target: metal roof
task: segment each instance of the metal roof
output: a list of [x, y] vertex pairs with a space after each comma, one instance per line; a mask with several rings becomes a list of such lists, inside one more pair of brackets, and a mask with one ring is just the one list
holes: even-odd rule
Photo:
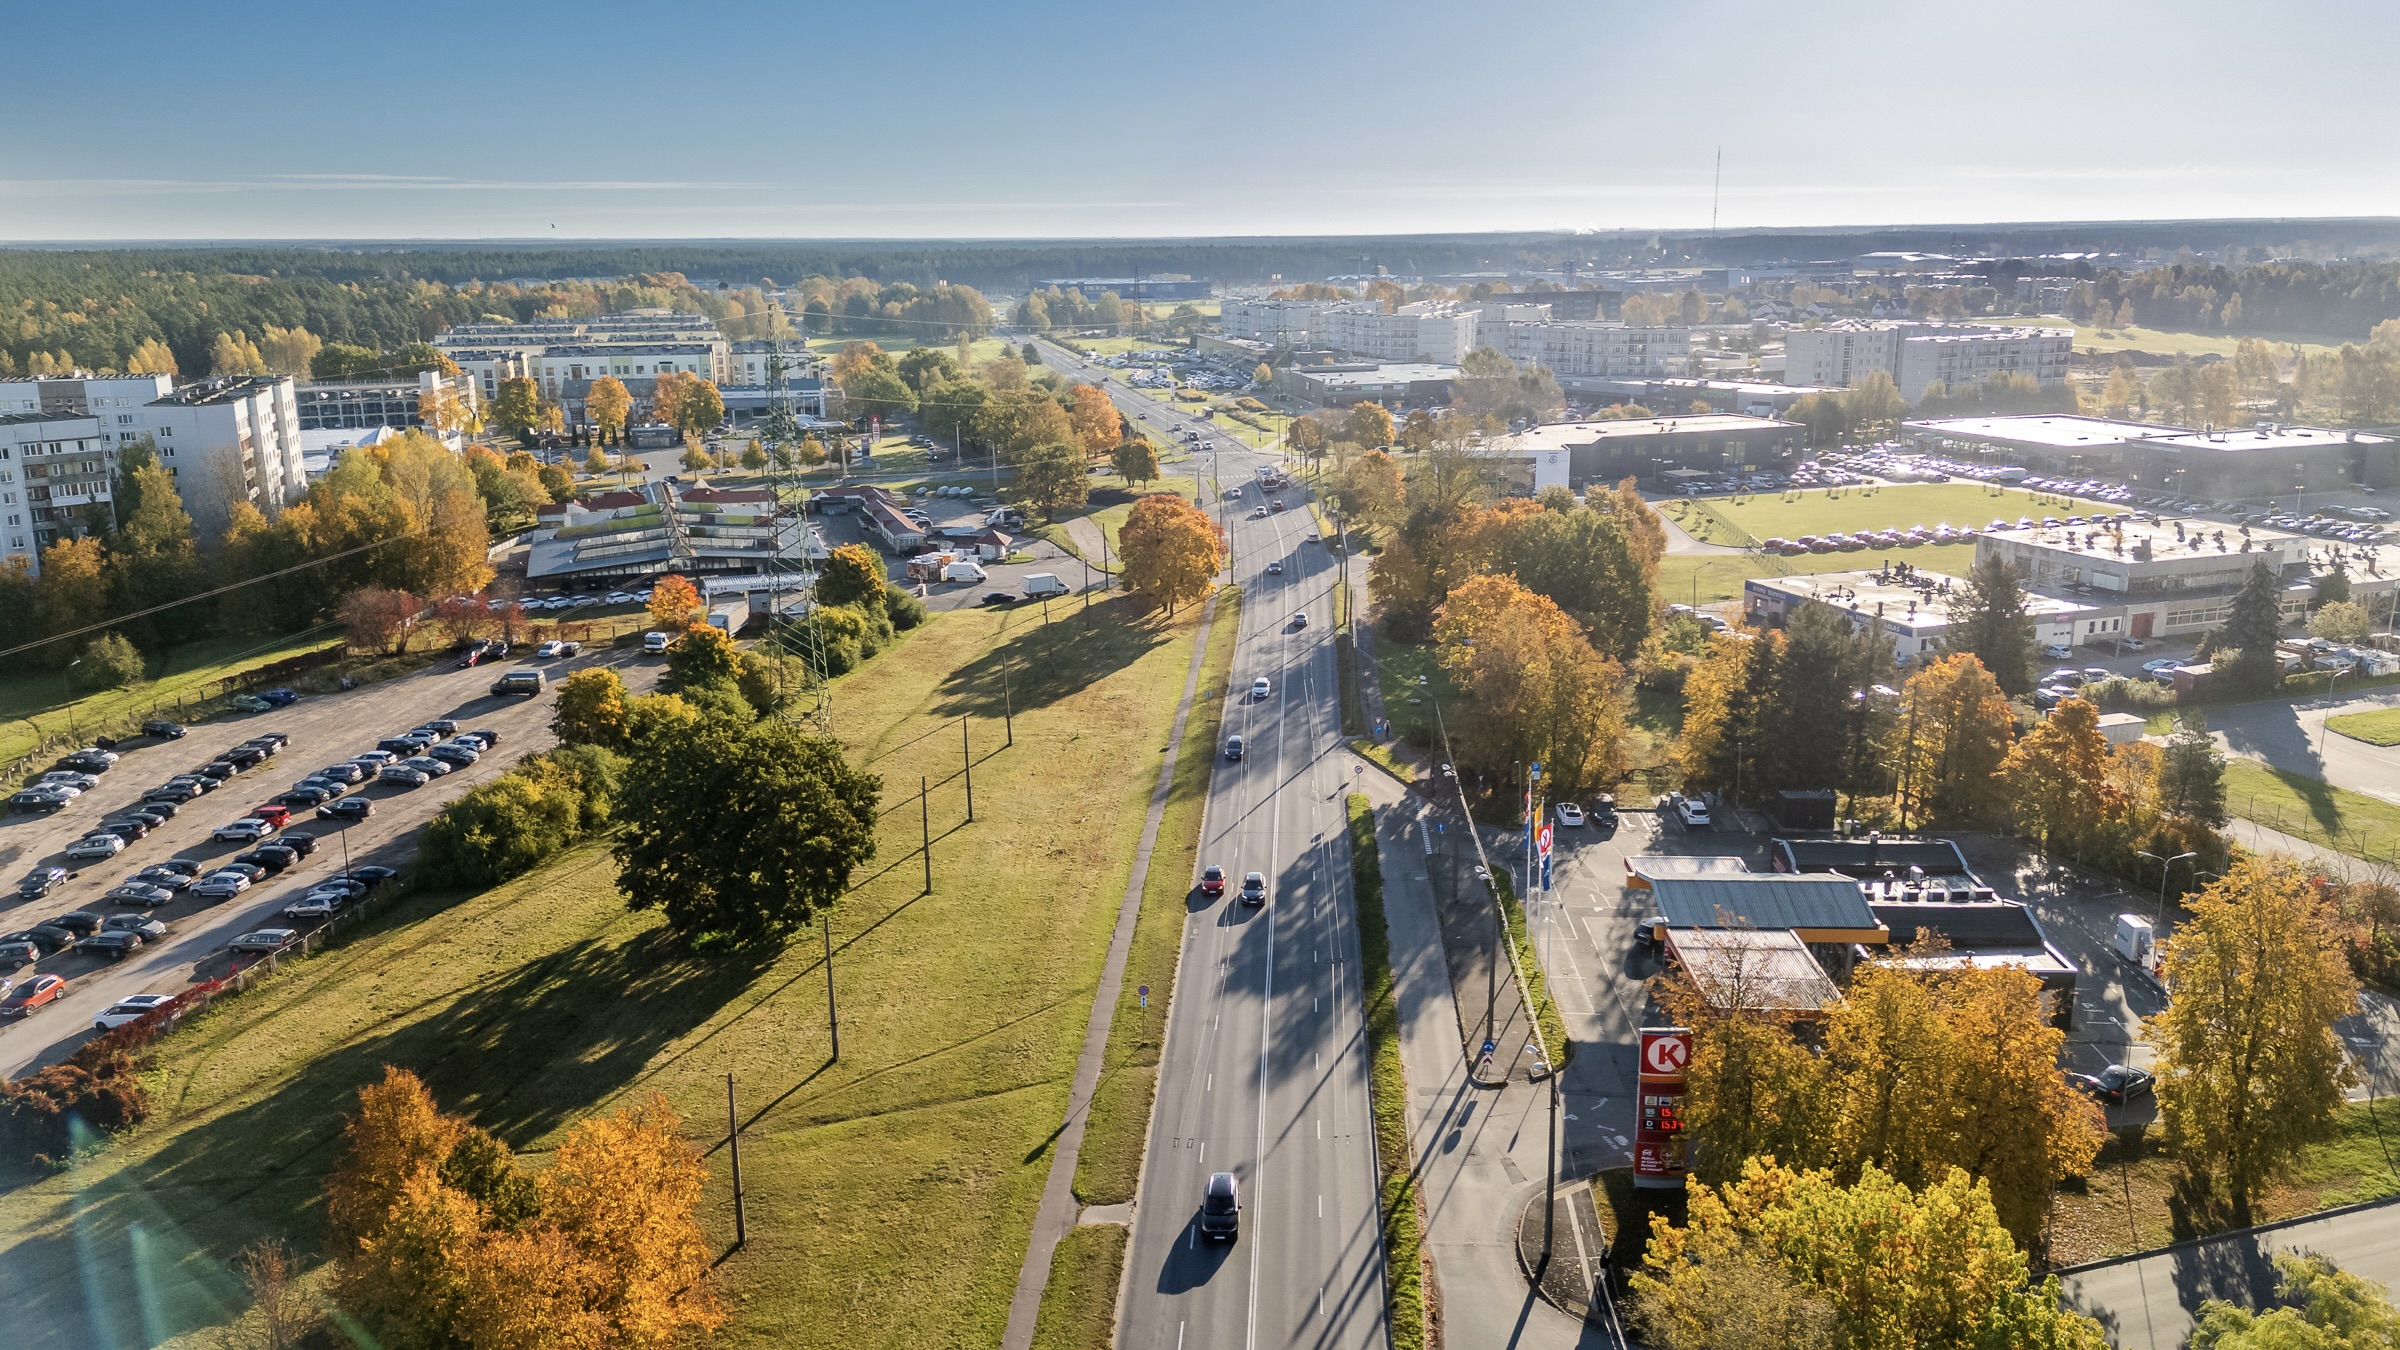
[[1736, 875], [1718, 874], [1702, 876], [1660, 876], [1651, 880], [1655, 906], [1671, 927], [1868, 930], [1881, 927], [1856, 881], [1834, 876]]

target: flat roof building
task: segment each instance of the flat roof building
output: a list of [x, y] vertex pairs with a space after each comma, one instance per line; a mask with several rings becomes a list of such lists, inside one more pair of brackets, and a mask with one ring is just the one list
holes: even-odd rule
[[2020, 465], [2045, 475], [2118, 480], [2148, 492], [2206, 500], [2268, 502], [2292, 495], [2400, 487], [2400, 439], [2359, 431], [2263, 423], [2249, 428], [2204, 430], [2061, 415], [1932, 419], [1905, 422], [1905, 431], [1922, 449], [1955, 458]]
[[1794, 462], [1800, 453], [1805, 429], [1795, 423], [1731, 414], [1700, 414], [1687, 416], [1599, 420], [1544, 424], [1493, 441], [1482, 452], [1493, 457], [1520, 460], [1539, 469], [1554, 456], [1563, 456], [1564, 485], [1578, 490], [1592, 484], [1612, 484], [1629, 476], [1653, 481], [1672, 470], [1715, 472], [1731, 476]]
[[1823, 1016], [1841, 1001], [1840, 991], [1797, 932], [1776, 929], [1669, 927], [1664, 941], [1667, 949], [1711, 1006], [1723, 1011], [1775, 1012], [1814, 1018]]
[[87, 517], [97, 508], [97, 528], [104, 531], [114, 524], [111, 481], [115, 458], [96, 416], [68, 412], [0, 411], [0, 559], [19, 560], [35, 575], [39, 574], [40, 550], [57, 539], [92, 532]]
[[[1895, 662], [1899, 667], [1939, 658], [1950, 622], [1948, 606], [1957, 581], [1948, 576], [1889, 561], [1880, 569], [1751, 578], [1744, 582], [1744, 617], [1759, 626], [1782, 626], [1800, 606], [1812, 602], [1825, 603], [1849, 619], [1855, 631], [1881, 633], [1891, 644]], [[2072, 645], [2086, 615], [2100, 612], [2094, 605], [2029, 590], [2025, 601], [2039, 644]]]
[[1840, 877], [1763, 874], [1721, 874], [1698, 876], [1658, 876], [1651, 878], [1652, 903], [1669, 928], [1788, 929], [1810, 944], [1883, 943], [1889, 934], [1871, 910], [1858, 882]]
[[1369, 363], [1288, 366], [1276, 374], [1276, 387], [1287, 395], [1322, 406], [1345, 407], [1363, 400], [1389, 406], [1429, 406], [1449, 403], [1458, 371], [1456, 365], [1418, 362]]
[[1936, 381], [1953, 390], [1980, 384], [1998, 375], [2020, 375], [2047, 389], [2064, 386], [2072, 356], [2073, 331], [2067, 328], [1990, 325], [1952, 325], [1897, 321], [1867, 322], [1842, 320], [1815, 328], [1796, 328], [1785, 333], [1786, 376], [1796, 382], [1851, 387], [1878, 370], [1892, 377], [1905, 401], [1917, 402]]

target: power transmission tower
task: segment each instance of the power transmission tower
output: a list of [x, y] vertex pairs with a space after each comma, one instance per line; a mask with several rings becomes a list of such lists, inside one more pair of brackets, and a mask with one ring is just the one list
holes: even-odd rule
[[768, 619], [764, 644], [776, 657], [779, 701], [786, 719], [810, 724], [820, 734], [832, 734], [832, 695], [820, 629], [814, 618], [818, 570], [806, 547], [810, 532], [797, 449], [801, 436], [789, 378], [793, 362], [779, 333], [769, 333], [766, 357], [766, 409], [760, 424], [760, 447], [767, 457], [766, 479], [772, 498], [772, 544], [762, 568], [768, 594]]

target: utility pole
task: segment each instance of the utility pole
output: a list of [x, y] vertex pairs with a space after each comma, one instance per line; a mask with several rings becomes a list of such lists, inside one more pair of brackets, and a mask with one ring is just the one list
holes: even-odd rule
[[746, 1245], [746, 1216], [739, 1147], [739, 1129], [735, 1098], [735, 1080], [733, 1074], [726, 1074], [726, 1083], [728, 1119], [728, 1142], [731, 1161], [732, 1181], [737, 1248]]

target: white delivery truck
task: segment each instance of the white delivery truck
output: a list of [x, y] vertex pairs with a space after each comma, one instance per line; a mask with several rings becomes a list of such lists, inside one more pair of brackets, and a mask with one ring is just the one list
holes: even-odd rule
[[1068, 586], [1055, 574], [1039, 573], [1027, 575], [1023, 580], [1022, 589], [1026, 599], [1037, 599], [1049, 596], [1063, 596], [1069, 594]]
[[2159, 981], [2160, 954], [2156, 945], [2152, 920], [2139, 914], [2122, 913], [2116, 916], [2113, 943], [2114, 953], [2119, 960], [2141, 972], [2154, 985]]
[[988, 580], [986, 570], [978, 563], [968, 560], [954, 560], [945, 565], [940, 579], [947, 582], [983, 582]]

